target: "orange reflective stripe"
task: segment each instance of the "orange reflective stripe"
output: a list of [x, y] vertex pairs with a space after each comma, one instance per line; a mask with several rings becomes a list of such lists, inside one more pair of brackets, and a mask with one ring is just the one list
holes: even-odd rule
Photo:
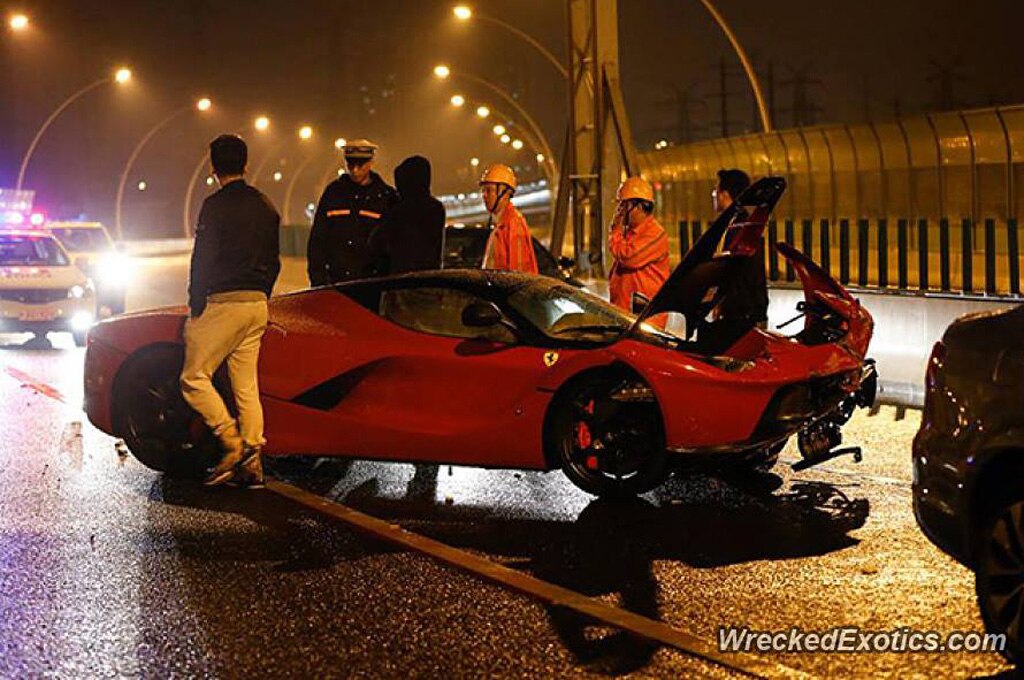
[[380, 219], [382, 214], [366, 210], [360, 210], [357, 215], [361, 216], [370, 217], [376, 219]]
[[326, 212], [327, 217], [344, 216], [351, 214], [351, 210], [347, 209], [339, 209], [335, 210], [330, 210]]

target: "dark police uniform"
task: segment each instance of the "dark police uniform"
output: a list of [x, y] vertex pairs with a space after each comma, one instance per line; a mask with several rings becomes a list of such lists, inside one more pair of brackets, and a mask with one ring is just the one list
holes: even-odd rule
[[[369, 185], [358, 185], [347, 173], [327, 186], [319, 202], [307, 248], [308, 273], [311, 285], [317, 286], [376, 276], [374, 259], [369, 248], [369, 238], [381, 223], [385, 213], [399, 200], [396, 190], [384, 182], [379, 175], [371, 171]], [[345, 157], [372, 159], [376, 146], [368, 142], [366, 147], [345, 146]]]

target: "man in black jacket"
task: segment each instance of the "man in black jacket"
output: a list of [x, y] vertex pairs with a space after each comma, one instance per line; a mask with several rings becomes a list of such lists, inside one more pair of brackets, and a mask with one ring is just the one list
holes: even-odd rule
[[[220, 442], [224, 455], [205, 480], [207, 486], [231, 481], [243, 486], [258, 487], [264, 484], [260, 456], [263, 444], [263, 417], [257, 382], [257, 361], [262, 337], [268, 322], [268, 300], [280, 270], [279, 251], [279, 215], [266, 197], [243, 180], [248, 155], [244, 140], [234, 135], [222, 135], [209, 144], [212, 168], [221, 189], [206, 199], [199, 215], [190, 269], [189, 294], [190, 315], [184, 326], [185, 358], [180, 383], [185, 400], [201, 415]], [[214, 374], [225, 359], [238, 415], [236, 423], [211, 381]]]
[[382, 225], [370, 236], [370, 250], [375, 259], [377, 272], [382, 275], [441, 268], [445, 223], [445, 210], [443, 204], [430, 194], [431, 169], [429, 160], [421, 156], [413, 156], [406, 159], [395, 169], [394, 176], [400, 200], [385, 216]]
[[[764, 259], [764, 239], [757, 254], [747, 258], [742, 262], [732, 278], [725, 285], [725, 295], [717, 312], [718, 318], [727, 319], [766, 328], [769, 302]], [[723, 169], [718, 171], [718, 182], [712, 193], [713, 207], [719, 215], [730, 207], [750, 185], [749, 175], [738, 169]], [[725, 234], [724, 248], [729, 251], [738, 232], [734, 227]]]
[[365, 139], [350, 142], [343, 147], [348, 172], [327, 186], [318, 204], [307, 248], [308, 275], [312, 287], [374, 276], [376, 273], [368, 243], [370, 235], [378, 228], [384, 215], [397, 201], [396, 191], [384, 182], [372, 169], [377, 145]]

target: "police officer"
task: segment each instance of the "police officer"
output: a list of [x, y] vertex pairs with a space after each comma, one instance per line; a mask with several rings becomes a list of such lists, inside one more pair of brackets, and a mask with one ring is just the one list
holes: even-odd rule
[[347, 143], [343, 149], [348, 172], [327, 186], [317, 208], [307, 250], [308, 275], [312, 287], [374, 276], [374, 261], [368, 246], [369, 237], [379, 225], [384, 215], [398, 200], [397, 192], [372, 170], [374, 160], [378, 146], [369, 140], [359, 139]]

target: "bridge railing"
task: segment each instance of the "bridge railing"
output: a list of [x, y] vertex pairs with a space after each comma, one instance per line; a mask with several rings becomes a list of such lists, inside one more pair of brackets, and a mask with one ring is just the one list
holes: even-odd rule
[[[1021, 298], [1021, 259], [1019, 226], [1016, 219], [1002, 220], [987, 218], [978, 223], [968, 219], [955, 220], [855, 219], [841, 218], [837, 220], [772, 220], [767, 226], [765, 256], [769, 280], [780, 284], [795, 283], [795, 273], [774, 246], [783, 241], [804, 252], [844, 285], [867, 289], [917, 294], [942, 294]], [[680, 258], [708, 227], [708, 222], [681, 220], [677, 230], [668, 230]]]

